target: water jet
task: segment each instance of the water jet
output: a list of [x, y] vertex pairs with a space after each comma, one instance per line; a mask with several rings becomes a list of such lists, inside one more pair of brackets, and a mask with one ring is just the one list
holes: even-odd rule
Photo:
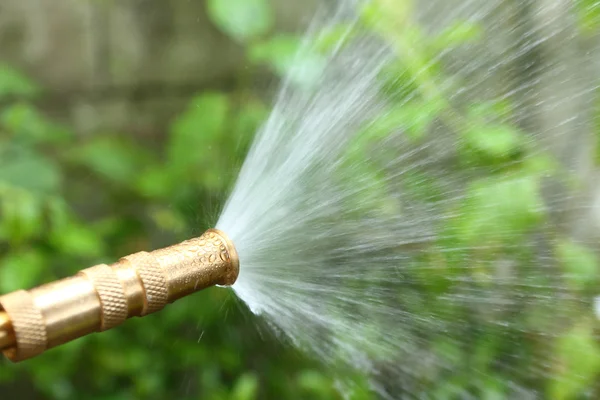
[[[257, 136], [216, 226], [228, 236], [229, 262], [242, 265], [233, 289], [241, 300], [289, 339], [330, 366], [342, 365], [369, 375], [371, 387], [386, 398], [537, 398], [546, 390], [550, 398], [567, 398], [592, 391], [600, 369], [597, 320], [598, 300], [597, 244], [578, 228], [594, 208], [580, 193], [593, 184], [581, 170], [592, 167], [584, 138], [591, 134], [597, 79], [582, 79], [589, 56], [575, 53], [574, 38], [580, 36], [574, 10], [538, 2], [539, 9], [525, 3], [493, 1], [396, 2], [380, 0], [359, 14], [342, 6], [324, 25], [338, 35], [335, 40], [317, 29], [304, 40], [269, 117]], [[142, 316], [152, 308], [143, 279], [144, 261], [132, 257], [111, 267], [95, 268], [65, 283], [82, 292], [81, 305], [90, 304], [81, 312], [70, 306], [52, 318], [39, 317], [64, 308], [31, 311], [46, 304], [44, 289], [25, 292], [0, 299], [6, 312], [0, 315], [0, 341], [15, 361], [84, 334], [110, 328], [130, 316]], [[165, 258], [164, 267], [175, 271], [187, 288], [171, 298], [159, 291], [160, 305], [204, 286], [223, 283], [218, 272], [206, 280], [186, 280], [198, 272], [180, 272], [181, 258]], [[118, 316], [99, 283], [96, 273], [119, 278], [123, 289]], [[49, 322], [70, 320], [69, 329]], [[38, 327], [19, 333], [21, 325], [33, 326]], [[14, 355], [21, 339], [24, 351]], [[325, 52], [323, 42], [333, 43]]]

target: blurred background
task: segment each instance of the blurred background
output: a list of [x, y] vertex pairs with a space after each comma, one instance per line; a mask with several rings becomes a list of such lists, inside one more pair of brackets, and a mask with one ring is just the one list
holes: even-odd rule
[[[198, 235], [215, 224], [257, 128], [268, 114], [280, 78], [288, 68], [303, 31], [317, 5], [333, 1], [255, 0], [0, 0], [0, 294], [68, 276], [85, 267], [117, 260], [122, 255], [161, 247]], [[338, 399], [337, 379], [315, 359], [282, 341], [277, 331], [255, 316], [228, 290], [213, 288], [181, 300], [155, 315], [130, 321], [107, 333], [85, 337], [20, 365], [0, 359], [0, 399], [73, 399], [112, 400], [139, 399]], [[553, 133], [564, 140], [549, 143], [554, 153], [585, 181], [582, 197], [600, 204], [597, 182], [600, 156], [598, 115], [600, 111], [597, 86], [600, 61], [600, 9], [596, 0], [498, 0], [500, 17], [493, 15], [492, 32], [480, 46], [480, 58], [502, 56], [509, 48], [517, 56], [496, 67], [498, 81], [486, 78], [489, 66], [483, 61], [475, 72], [464, 68], [471, 61], [459, 51], [440, 61], [437, 55], [481, 39], [481, 30], [468, 24], [450, 26], [416, 56], [418, 62], [433, 67], [424, 74], [443, 82], [443, 73], [468, 81], [476, 74], [483, 83], [477, 93], [513, 92], [506, 82], [521, 90], [517, 93], [519, 108], [498, 107], [470, 115], [467, 123], [488, 119], [517, 120], [519, 129]], [[555, 373], [567, 382], [556, 390], [564, 398], [595, 397], [600, 366], [597, 325], [586, 310], [572, 309], [576, 327], [557, 347], [557, 354], [544, 377]], [[596, 253], [567, 241], [560, 248], [570, 261], [562, 264], [576, 276], [573, 285], [590, 299], [598, 294], [598, 265]], [[493, 169], [506, 162], [504, 147], [511, 147], [512, 133], [501, 132], [499, 143], [479, 136], [465, 141], [473, 159], [460, 155], [458, 168], [483, 167]], [[564, 219], [570, 237], [597, 240], [600, 223], [598, 208], [588, 207]], [[401, 104], [415, 91], [414, 77], [423, 65], [398, 66], [390, 71], [391, 91]], [[473, 348], [484, 375], [496, 357], [501, 359], [504, 345], [512, 348], [514, 342], [502, 337], [495, 348], [483, 341]], [[417, 102], [401, 116], [424, 132], [436, 115], [428, 108]], [[362, 376], [348, 378], [357, 383], [352, 399], [373, 399]], [[542, 394], [544, 383], [519, 371], [513, 372]], [[514, 224], [526, 231], [531, 205], [526, 204]], [[452, 399], [453, 386], [470, 387], [468, 375], [439, 392]], [[437, 13], [445, 15], [467, 0], [445, 1]], [[518, 190], [512, 189], [490, 203], [499, 207]], [[518, 357], [541, 359], [534, 344]], [[453, 363], [473, 349], [451, 349]], [[572, 19], [563, 19], [561, 6], [573, 7]], [[533, 45], [532, 31], [545, 37], [542, 46]], [[423, 38], [438, 28], [423, 23]], [[534, 308], [531, 320], [545, 312], [546, 320], [549, 310]], [[481, 384], [492, 389], [501, 381], [490, 380]], [[516, 201], [530, 202], [528, 191]], [[534, 215], [536, 225], [547, 221]], [[567, 101], [551, 104], [556, 97]]]
[[[294, 50], [292, 34], [304, 26], [311, 10], [311, 2], [253, 0], [189, 1], [140, 0], [116, 1], [94, 0], [1, 0], [0, 11], [0, 294], [73, 274], [80, 269], [144, 249], [158, 248], [195, 236], [214, 224], [256, 129], [266, 115], [281, 71]], [[281, 345], [271, 329], [266, 329], [228, 290], [212, 288], [166, 308], [160, 315], [134, 320], [113, 331], [80, 339], [37, 359], [16, 365], [0, 359], [0, 399], [205, 399], [308, 398], [333, 396], [331, 379], [312, 361], [289, 346]], [[288, 37], [278, 49], [268, 45], [270, 39]]]

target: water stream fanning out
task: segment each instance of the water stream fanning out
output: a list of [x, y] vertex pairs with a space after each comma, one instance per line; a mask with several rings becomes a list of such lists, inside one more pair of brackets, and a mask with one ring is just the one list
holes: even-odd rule
[[[384, 398], [594, 398], [599, 395], [600, 357], [598, 310], [600, 290], [596, 245], [600, 230], [600, 191], [598, 171], [600, 44], [600, 2], [560, 0], [374, 0], [370, 2], [349, 1], [320, 12], [311, 25], [278, 94], [271, 115], [258, 134], [217, 226], [230, 235], [240, 255], [241, 273], [234, 289], [238, 296], [286, 337], [336, 369], [368, 372], [370, 388]], [[357, 384], [346, 378], [340, 382], [341, 391], [351, 397]]]

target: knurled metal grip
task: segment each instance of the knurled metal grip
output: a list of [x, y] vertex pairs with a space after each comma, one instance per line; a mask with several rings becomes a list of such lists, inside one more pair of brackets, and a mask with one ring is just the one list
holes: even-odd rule
[[168, 302], [168, 298], [167, 279], [159, 263], [154, 256], [147, 252], [139, 252], [122, 258], [128, 262], [136, 268], [137, 273], [141, 280], [145, 291], [145, 300], [141, 315], [146, 315], [160, 310], [165, 307]]
[[150, 252], [140, 252], [124, 257], [112, 265], [101, 264], [81, 271], [75, 276], [25, 291], [18, 291], [0, 297], [0, 348], [10, 360], [18, 361], [35, 356], [48, 349], [94, 332], [107, 330], [122, 324], [127, 318], [146, 315], [161, 310], [169, 303], [189, 294], [214, 285], [232, 285], [239, 274], [239, 260], [234, 246], [224, 233], [215, 229], [210, 229], [201, 236], [170, 247]]
[[41, 354], [47, 347], [47, 339], [46, 328], [43, 317], [40, 311], [34, 303], [32, 297], [27, 291], [20, 290], [0, 297], [0, 303], [2, 307], [12, 318], [12, 325], [18, 346], [10, 348], [4, 351], [4, 354], [13, 361], [20, 361]]
[[79, 273], [91, 281], [97, 293], [101, 307], [100, 330], [103, 331], [114, 328], [124, 322], [128, 316], [127, 300], [125, 295], [124, 288], [117, 275], [114, 269], [105, 264], [101, 264], [81, 271]]

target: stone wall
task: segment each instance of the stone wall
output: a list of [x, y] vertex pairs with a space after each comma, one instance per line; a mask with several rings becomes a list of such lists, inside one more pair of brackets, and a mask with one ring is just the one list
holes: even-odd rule
[[[75, 124], [78, 132], [89, 132], [104, 129], [131, 131], [161, 130], [168, 119], [184, 105], [187, 98], [205, 87], [226, 86], [245, 66], [243, 49], [218, 30], [206, 16], [204, 0], [169, 0], [3, 0], [0, 4], [0, 63], [7, 63], [18, 68], [31, 76], [46, 89], [42, 107], [57, 116]], [[271, 0], [276, 16], [277, 30], [297, 30], [314, 1]]]

